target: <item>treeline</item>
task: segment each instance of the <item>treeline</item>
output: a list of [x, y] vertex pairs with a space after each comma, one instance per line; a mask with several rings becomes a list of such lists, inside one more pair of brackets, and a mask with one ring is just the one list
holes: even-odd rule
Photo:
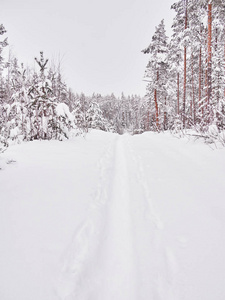
[[[0, 141], [2, 145], [7, 145], [10, 140], [24, 140], [28, 141], [38, 139], [57, 139], [61, 140], [87, 132], [91, 128], [107, 131], [117, 132], [121, 134], [126, 130], [134, 134], [145, 130], [144, 120], [146, 113], [145, 101], [136, 95], [126, 97], [122, 94], [119, 98], [114, 96], [114, 94], [103, 96], [94, 93], [91, 97], [84, 94], [76, 94], [70, 89], [62, 79], [60, 68], [54, 65], [48, 68], [49, 60], [44, 58], [43, 52], [40, 52], [40, 57], [35, 59], [39, 72], [31, 70], [18, 63], [18, 59], [12, 57], [6, 63], [1, 55], [0, 58]], [[0, 44], [0, 56], [3, 49], [9, 45], [6, 37]], [[0, 34], [2, 35], [6, 33], [5, 26], [1, 25]]]
[[173, 4], [171, 8], [175, 11], [175, 15], [172, 26], [172, 37], [168, 40], [163, 20], [156, 28], [150, 45], [142, 52], [149, 55], [149, 62], [146, 69], [145, 78], [148, 83], [147, 87], [148, 107], [148, 130], [159, 130], [173, 129], [177, 130], [190, 129], [195, 129], [197, 132], [206, 133], [213, 129], [213, 132], [218, 134], [224, 130], [225, 106], [225, 7], [225, 0], [219, 0], [207, 1], [205, 0], [182, 0]]
[[17, 58], [10, 58], [8, 62], [3, 59], [2, 54], [3, 49], [8, 46], [8, 40], [4, 37], [6, 33], [4, 26], [0, 24], [0, 143], [7, 145], [9, 140], [62, 139], [85, 132], [90, 128], [93, 128], [120, 133], [129, 132], [133, 134], [141, 133], [145, 131], [156, 131], [171, 130], [177, 132], [183, 132], [190, 129], [203, 136], [221, 140], [224, 131], [225, 105], [225, 0], [180, 0], [172, 5], [175, 15], [172, 25], [172, 37], [168, 39], [163, 21], [157, 26], [150, 45], [142, 52], [148, 55], [149, 60], [146, 68], [145, 77], [147, 82], [146, 97], [141, 97], [136, 95], [116, 97], [112, 94], [104, 96], [96, 93], [91, 96], [74, 93], [62, 79], [60, 68], [56, 66], [50, 66], [42, 51], [39, 58], [35, 58], [39, 71], [31, 70], [18, 63]]

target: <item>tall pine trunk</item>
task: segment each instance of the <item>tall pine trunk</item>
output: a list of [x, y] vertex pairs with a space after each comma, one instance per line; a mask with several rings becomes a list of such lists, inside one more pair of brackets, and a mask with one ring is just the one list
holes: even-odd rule
[[[224, 75], [225, 73], [225, 41], [224, 43]], [[224, 99], [225, 97], [225, 82], [224, 84]]]
[[192, 63], [191, 62], [192, 77], [192, 112], [193, 122], [195, 125], [196, 121], [196, 112], [195, 97], [194, 79], [194, 61], [193, 52], [191, 57]]
[[208, 32], [207, 51], [207, 106], [209, 106], [212, 94], [212, 5], [209, 0], [208, 9]]
[[200, 110], [201, 105], [202, 89], [202, 49], [200, 45], [199, 56], [199, 86], [198, 101], [198, 107]]
[[[155, 87], [154, 94], [155, 109], [156, 125], [157, 130], [159, 130], [159, 112], [158, 103], [157, 94], [157, 90]], [[159, 71], [157, 71], [157, 75], [156, 79], [158, 83], [159, 77]]]
[[179, 102], [180, 94], [179, 87], [180, 83], [180, 79], [179, 72], [177, 74], [177, 114], [179, 117], [180, 111], [179, 107], [180, 103], [179, 104], [180, 100]]
[[[187, 75], [187, 48], [185, 44], [184, 49], [184, 85], [183, 102], [183, 112], [182, 110], [183, 118], [183, 126], [185, 129], [186, 118], [185, 114], [186, 108], [186, 87], [187, 77], [186, 79]], [[187, 1], [189, 0], [186, 0], [185, 3], [185, 31], [187, 28]]]

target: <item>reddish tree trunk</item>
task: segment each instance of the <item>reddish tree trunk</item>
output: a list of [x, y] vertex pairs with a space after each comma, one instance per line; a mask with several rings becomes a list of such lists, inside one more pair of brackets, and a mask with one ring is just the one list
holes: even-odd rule
[[177, 73], [177, 114], [178, 116], [180, 112], [179, 109], [179, 104], [180, 106], [179, 101], [180, 95], [179, 86], [180, 84], [179, 73]]
[[[204, 105], [202, 105], [202, 117], [204, 117], [205, 110], [206, 112], [208, 108], [207, 109], [208, 105], [207, 103], [208, 99], [207, 101], [208, 97], [208, 72], [207, 72], [208, 70], [206, 66], [205, 71], [205, 87], [206, 87], [204, 95], [205, 97]], [[206, 59], [206, 62], [205, 63], [207, 67], [207, 57]]]
[[[225, 42], [224, 44], [224, 74], [225, 72]], [[225, 97], [225, 86], [224, 88], [224, 99]]]
[[207, 105], [209, 105], [212, 93], [212, 5], [210, 2], [208, 5], [208, 33], [207, 52]]
[[[158, 131], [159, 128], [159, 113], [158, 104], [157, 93], [157, 89], [154, 90], [154, 95], [155, 109], [156, 123], [156, 127]], [[157, 83], [159, 79], [159, 71], [157, 71]]]
[[194, 68], [193, 63], [194, 65], [193, 52], [192, 54], [192, 66], [191, 64], [192, 72], [192, 111], [193, 121], [195, 125], [196, 112], [195, 101], [195, 97], [194, 82]]
[[199, 102], [198, 100], [199, 107], [200, 109], [201, 104], [201, 100], [202, 90], [201, 92], [202, 86], [202, 65], [201, 67], [202, 63], [202, 49], [200, 45], [199, 58], [199, 94], [198, 92], [199, 96], [198, 94], [199, 98]]
[[[219, 102], [220, 96], [219, 87], [220, 77], [220, 73], [218, 70], [216, 73], [217, 80], [216, 93], [217, 105]], [[217, 52], [218, 48], [218, 28], [216, 28], [215, 37], [215, 53]]]
[[[186, 122], [185, 118], [186, 102], [186, 82], [187, 66], [187, 48], [185, 44], [184, 49], [184, 86], [183, 103], [183, 112], [182, 110], [183, 116], [183, 126], [185, 129], [185, 120]], [[187, 2], [186, 0], [185, 16], [185, 31], [187, 28]]]

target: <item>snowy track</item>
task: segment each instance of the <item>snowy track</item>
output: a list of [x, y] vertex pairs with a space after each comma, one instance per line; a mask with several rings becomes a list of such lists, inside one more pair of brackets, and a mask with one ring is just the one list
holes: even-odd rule
[[173, 290], [173, 268], [175, 260], [170, 249], [164, 246], [162, 235], [163, 224], [154, 207], [146, 180], [142, 164], [132, 148], [130, 141], [130, 137], [125, 135], [115, 139], [115, 144], [107, 150], [99, 165], [101, 175], [96, 197], [86, 220], [75, 236], [66, 256], [59, 284], [59, 297], [64, 300], [81, 299], [112, 300], [110, 299], [125, 300], [147, 299], [145, 298], [174, 300], [178, 299]]
[[0, 300], [120, 300], [225, 300], [224, 280], [225, 274], [224, 246], [225, 226], [225, 172], [224, 149], [213, 151], [208, 147], [199, 143], [191, 143], [184, 139], [175, 139], [168, 134], [158, 134], [148, 133], [136, 136], [110, 134], [97, 131], [93, 131], [84, 138], [80, 138], [67, 142], [44, 142], [26, 143], [9, 148], [0, 158], [1, 167], [0, 176], [1, 197], [0, 202]]

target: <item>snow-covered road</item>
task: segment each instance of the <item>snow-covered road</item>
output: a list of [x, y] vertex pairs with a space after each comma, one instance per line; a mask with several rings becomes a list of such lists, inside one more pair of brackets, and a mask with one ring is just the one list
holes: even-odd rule
[[[139, 300], [143, 299], [162, 300], [200, 300], [225, 300], [225, 288], [223, 282], [225, 275], [224, 249], [225, 245], [225, 172], [225, 153], [224, 149], [214, 151], [205, 145], [176, 139], [167, 134], [160, 134], [147, 133], [139, 136], [117, 135], [94, 131], [84, 139], [78, 138], [70, 142], [36, 142], [13, 147], [4, 154], [0, 162], [4, 169], [0, 173], [1, 204], [0, 251], [0, 300], [7, 300], [52, 300], [56, 299], [65, 300]], [[17, 162], [4, 164], [8, 160]]]

